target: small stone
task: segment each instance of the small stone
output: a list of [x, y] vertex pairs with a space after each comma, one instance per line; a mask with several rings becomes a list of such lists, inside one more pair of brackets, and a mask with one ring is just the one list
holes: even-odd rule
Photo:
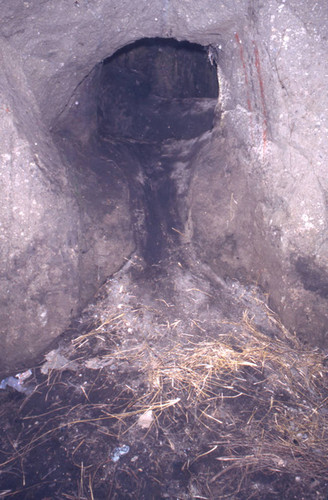
[[140, 427], [144, 429], [148, 429], [151, 425], [154, 419], [152, 410], [148, 410], [143, 414], [139, 416], [137, 423]]

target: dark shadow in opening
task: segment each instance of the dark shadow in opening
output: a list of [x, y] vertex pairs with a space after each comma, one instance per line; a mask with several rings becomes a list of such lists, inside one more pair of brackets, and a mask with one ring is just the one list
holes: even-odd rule
[[144, 141], [159, 142], [169, 138], [178, 139], [189, 139], [195, 137], [212, 128], [214, 116], [213, 99], [215, 104], [218, 97], [218, 86], [216, 66], [210, 64], [207, 53], [207, 49], [199, 45], [158, 38], [141, 40], [120, 50], [104, 61], [101, 75], [98, 113], [100, 133], [105, 136], [126, 137]]
[[[135, 237], [139, 251], [148, 263], [157, 263], [178, 240], [178, 231], [183, 230], [183, 218], [178, 204], [177, 193], [181, 196], [182, 191], [177, 185], [177, 177], [174, 173], [177, 164], [184, 155], [184, 183], [188, 177], [188, 171], [192, 157], [187, 152], [193, 148], [199, 137], [213, 128], [218, 92], [217, 68], [210, 62], [206, 48], [196, 44], [168, 39], [153, 38], [140, 40], [121, 49], [103, 62], [100, 78], [100, 90], [98, 100], [98, 135], [105, 141], [115, 141], [131, 151], [138, 165], [125, 166], [125, 171], [130, 186], [132, 213], [139, 212], [135, 226]], [[136, 177], [142, 180], [142, 186], [135, 181]]]

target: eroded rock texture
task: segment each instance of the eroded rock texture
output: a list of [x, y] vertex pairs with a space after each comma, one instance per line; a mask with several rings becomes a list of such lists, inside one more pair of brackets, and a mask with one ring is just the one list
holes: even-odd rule
[[[117, 271], [136, 248], [160, 259], [165, 240], [203, 261], [220, 276], [258, 282], [268, 294], [271, 307], [278, 311], [286, 325], [311, 343], [326, 344], [328, 281], [327, 208], [328, 183], [326, 174], [328, 97], [326, 92], [328, 8], [325, 2], [286, 0], [202, 1], [191, 3], [185, 0], [124, 2], [100, 0], [0, 1], [0, 148], [1, 334], [0, 371], [9, 371], [29, 362], [59, 336], [108, 276]], [[218, 72], [219, 95], [213, 106], [213, 93], [195, 95], [182, 95], [197, 67], [204, 73], [200, 60], [181, 73], [178, 59], [162, 50], [163, 57], [142, 50], [111, 67], [102, 62], [124, 47], [148, 37], [184, 41], [207, 48], [210, 67]], [[118, 120], [119, 91], [113, 90], [107, 73], [117, 76], [118, 85], [131, 82], [130, 96], [120, 108], [123, 118]], [[168, 108], [176, 112], [176, 121], [163, 117]], [[149, 202], [160, 188], [162, 204]], [[171, 82], [183, 82], [176, 95]], [[168, 209], [166, 223], [164, 218], [166, 196]], [[108, 92], [115, 92], [115, 102], [109, 98]], [[149, 235], [158, 226], [161, 234]], [[139, 108], [146, 98], [148, 108]], [[187, 122], [192, 114], [197, 121]]]

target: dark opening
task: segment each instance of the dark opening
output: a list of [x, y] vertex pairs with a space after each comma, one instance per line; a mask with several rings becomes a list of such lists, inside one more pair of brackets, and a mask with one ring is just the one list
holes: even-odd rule
[[[111, 276], [94, 300], [61, 340], [58, 348], [48, 352], [41, 370], [38, 361], [31, 370], [1, 381], [1, 392], [0, 437], [0, 497], [83, 499], [245, 498], [264, 499], [327, 498], [327, 439], [321, 429], [327, 429], [326, 355], [318, 350], [304, 349], [267, 307], [266, 298], [254, 285], [244, 286], [235, 279], [222, 280], [192, 248], [182, 248], [182, 258], [169, 258], [187, 242], [187, 214], [193, 203], [201, 213], [204, 207], [189, 198], [189, 184], [200, 148], [199, 165], [194, 182], [200, 182], [202, 176], [212, 175], [208, 167], [221, 168], [228, 178], [234, 167], [234, 150], [223, 166], [219, 156], [220, 142], [210, 141], [218, 94], [216, 74], [204, 48], [174, 41], [146, 40], [120, 50], [80, 84], [84, 91], [73, 100], [78, 111], [81, 97], [81, 113], [66, 121], [60, 131], [67, 157], [73, 164], [72, 182], [79, 210], [78, 230], [67, 233], [69, 250], [79, 252], [79, 261], [65, 287], [90, 299], [89, 285]], [[25, 313], [42, 317], [39, 275], [49, 281], [49, 296], [57, 305], [57, 285], [63, 276], [66, 255], [52, 237], [45, 249], [56, 258], [52, 275], [43, 264], [35, 280], [27, 264], [28, 281], [24, 288], [32, 295], [35, 307]], [[311, 259], [295, 258], [294, 264], [305, 289], [327, 298], [327, 278]], [[204, 183], [200, 197], [220, 197], [225, 188], [233, 205], [236, 201], [230, 186], [240, 183], [238, 201], [247, 194], [237, 168], [234, 179], [208, 193]], [[238, 258], [238, 247], [233, 233], [224, 235], [212, 252]], [[128, 251], [116, 260], [117, 272], [106, 275], [106, 262], [120, 253], [128, 241]], [[251, 223], [255, 228], [261, 215], [246, 202], [246, 218], [251, 212]], [[129, 209], [133, 216], [137, 253], [133, 247]], [[258, 243], [261, 237], [251, 227], [244, 251], [254, 233]], [[58, 286], [60, 303], [66, 299]], [[91, 122], [91, 132], [83, 133]], [[256, 247], [259, 257], [264, 247]]]
[[212, 128], [214, 109], [209, 99], [218, 97], [218, 87], [216, 69], [209, 61], [205, 47], [185, 42], [178, 42], [174, 40], [145, 39], [125, 47], [103, 62], [99, 106], [99, 131], [105, 135], [120, 136], [149, 141], [162, 141], [167, 138], [180, 139], [190, 139]]
[[[181, 230], [183, 215], [178, 206], [178, 196], [183, 196], [183, 187], [177, 188], [177, 165], [184, 163], [184, 181], [187, 182], [187, 172], [193, 146], [201, 135], [212, 129], [218, 95], [218, 86], [216, 66], [208, 57], [207, 49], [199, 45], [174, 40], [152, 39], [144, 39], [125, 47], [103, 62], [100, 77], [100, 88], [98, 100], [98, 131], [102, 140], [120, 142], [133, 149], [135, 164], [128, 167], [129, 172], [132, 209], [135, 215], [135, 232], [139, 251], [148, 263], [158, 262], [174, 243], [177, 233]], [[139, 178], [138, 182], [133, 181], [134, 174]], [[136, 173], [136, 162], [140, 170]]]

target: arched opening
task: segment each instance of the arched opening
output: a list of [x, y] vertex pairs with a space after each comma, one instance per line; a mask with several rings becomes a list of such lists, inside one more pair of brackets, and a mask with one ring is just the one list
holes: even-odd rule
[[[121, 49], [102, 63], [99, 78], [99, 91], [97, 101], [97, 132], [101, 147], [111, 157], [114, 143], [129, 150], [133, 159], [123, 167], [129, 183], [135, 236], [139, 251], [148, 263], [154, 263], [160, 260], [174, 244], [182, 227], [186, 214], [181, 210], [189, 176], [190, 156], [201, 136], [212, 129], [218, 100], [218, 85], [216, 65], [208, 56], [208, 50], [200, 45], [168, 39], [141, 39]], [[105, 146], [111, 144], [110, 150]]]
[[[292, 112], [310, 102], [298, 93], [295, 66], [284, 68], [309, 50], [295, 19], [270, 2], [257, 12], [245, 3], [233, 6], [182, 2], [146, 9], [138, 2], [130, 12], [124, 3], [78, 1], [64, 4], [24, 2], [24, 29], [16, 30], [23, 11], [17, 0], [17, 15], [6, 15], [5, 55], [4, 62], [10, 77], [3, 87], [17, 102], [30, 143], [22, 155], [21, 132], [17, 127], [17, 149], [13, 148], [11, 107], [0, 109], [5, 124], [2, 145], [8, 143], [4, 168], [10, 213], [8, 254], [14, 264], [1, 283], [5, 301], [1, 313], [6, 348], [0, 353], [0, 365], [33, 358], [75, 319], [57, 345], [27, 371], [1, 381], [1, 425], [6, 431], [0, 439], [0, 489], [4, 495], [25, 494], [31, 498], [260, 498], [307, 497], [310, 490], [325, 497], [327, 444], [319, 430], [327, 428], [325, 367], [327, 355], [303, 347], [268, 307], [267, 297], [256, 284], [263, 284], [285, 313], [297, 306], [289, 324], [306, 325], [312, 336], [316, 331], [315, 322], [322, 311], [327, 289], [324, 264], [318, 268], [307, 246], [303, 258], [288, 251], [288, 242], [313, 234], [316, 219], [305, 213], [299, 200], [315, 199], [316, 189], [297, 192], [296, 176], [300, 174], [292, 150], [303, 151], [303, 135], [297, 136], [297, 123], [303, 119]], [[158, 38], [146, 39], [122, 47], [130, 41], [153, 33], [198, 41], [201, 45]], [[70, 27], [81, 28], [63, 33], [68, 9], [73, 9]], [[319, 309], [304, 308], [304, 290]], [[38, 124], [34, 95], [45, 115]], [[24, 60], [28, 86], [25, 91], [20, 59]], [[277, 126], [283, 127], [274, 147], [271, 143]], [[46, 8], [44, 25], [35, 10]], [[292, 35], [285, 36], [285, 23], [291, 26]], [[291, 224], [301, 214], [302, 227]], [[25, 49], [16, 40], [31, 40]], [[46, 35], [54, 35], [53, 51]], [[299, 286], [292, 265], [304, 284]]]
[[161, 142], [167, 139], [191, 139], [212, 128], [216, 101], [218, 97], [218, 84], [215, 64], [211, 64], [206, 49], [200, 45], [187, 42], [179, 42], [173, 39], [155, 39], [142, 39], [123, 48], [104, 61], [102, 65], [100, 80], [98, 112], [99, 122], [99, 134], [106, 136], [131, 138], [136, 140], [150, 142]]

